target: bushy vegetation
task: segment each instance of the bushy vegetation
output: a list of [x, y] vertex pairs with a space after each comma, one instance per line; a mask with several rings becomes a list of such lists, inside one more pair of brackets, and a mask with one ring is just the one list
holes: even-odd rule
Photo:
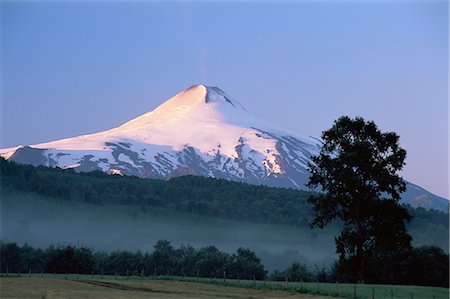
[[270, 280], [277, 281], [283, 281], [287, 280], [293, 282], [309, 282], [314, 281], [317, 275], [311, 271], [306, 265], [296, 262], [289, 267], [283, 271], [275, 271], [270, 275]]
[[[365, 268], [366, 277], [365, 281], [370, 283], [385, 284], [420, 285], [437, 286], [449, 288], [449, 254], [445, 253], [441, 248], [434, 246], [422, 246], [404, 249], [388, 254], [380, 252], [371, 256], [367, 261]], [[338, 281], [355, 281], [356, 279], [354, 272], [346, 263], [346, 261], [339, 261], [334, 266], [331, 272], [332, 278]]]
[[[373, 256], [369, 259], [365, 269], [366, 276], [365, 282], [373, 284], [417, 285], [442, 287], [449, 288], [449, 255], [440, 248], [435, 246], [423, 246], [410, 248], [395, 253], [389, 256], [384, 255]], [[290, 282], [310, 282], [314, 281], [321, 282], [356, 282], [358, 279], [357, 275], [352, 268], [345, 264], [346, 261], [338, 260], [331, 268], [317, 267], [312, 271], [305, 265], [298, 263], [293, 263], [290, 267], [283, 271], [274, 271], [269, 278], [273, 280], [283, 281], [287, 278]]]
[[239, 248], [235, 253], [231, 254], [220, 251], [214, 246], [209, 246], [196, 249], [188, 245], [174, 248], [169, 241], [161, 240], [154, 245], [154, 252], [144, 252], [116, 251], [109, 253], [93, 250], [83, 246], [79, 247], [70, 245], [58, 246], [51, 246], [44, 250], [26, 245], [19, 246], [15, 243], [2, 243], [0, 251], [1, 260], [0, 269], [2, 273], [26, 273], [30, 271], [34, 273], [87, 274], [124, 275], [170, 275], [215, 278], [223, 278], [224, 274], [229, 278], [255, 279], [260, 280], [266, 278], [266, 272], [260, 260], [253, 251], [246, 248]]
[[[44, 250], [26, 245], [19, 246], [15, 243], [2, 243], [0, 247], [0, 271], [12, 273], [48, 273], [71, 274], [89, 274], [149, 276], [177, 276], [215, 278], [223, 279], [225, 273], [226, 278], [235, 279], [257, 280], [268, 279], [274, 281], [305, 282], [325, 282], [336, 283], [354, 282], [357, 278], [347, 274], [345, 265], [337, 263], [332, 268], [320, 268], [310, 269], [306, 265], [296, 262], [283, 271], [275, 271], [268, 275], [256, 254], [247, 248], [240, 248], [233, 254], [225, 253], [212, 246], [208, 246], [196, 249], [188, 245], [183, 245], [175, 249], [168, 240], [160, 240], [154, 246], [153, 252], [145, 252], [115, 251], [108, 253], [101, 251], [96, 251], [83, 246], [79, 247], [70, 245], [58, 246], [51, 246]], [[438, 247], [423, 246], [399, 253], [383, 261], [375, 259], [371, 260], [368, 267], [366, 283], [436, 286], [449, 288], [449, 275], [448, 254]]]

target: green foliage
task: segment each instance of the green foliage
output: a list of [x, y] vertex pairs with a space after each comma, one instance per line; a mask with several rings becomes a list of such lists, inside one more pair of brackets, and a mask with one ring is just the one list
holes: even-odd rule
[[[46, 261], [44, 271], [48, 273], [73, 273], [88, 274], [94, 271], [94, 262], [92, 253], [91, 249], [84, 247], [76, 247], [69, 245], [65, 246], [61, 246], [56, 248], [52, 247], [48, 248], [45, 253], [46, 257]], [[30, 265], [30, 270], [32, 265]]]
[[[212, 246], [196, 249], [187, 244], [175, 249], [168, 241], [160, 240], [154, 247], [154, 251], [145, 253], [124, 251], [116, 251], [109, 253], [98, 251], [94, 252], [88, 248], [69, 245], [56, 247], [50, 247], [44, 250], [34, 248], [27, 245], [19, 246], [14, 243], [0, 243], [0, 254], [1, 260], [0, 269], [1, 273], [28, 273], [29, 269], [33, 273], [87, 274], [144, 276], [155, 275], [168, 277], [167, 273], [173, 276], [215, 278], [222, 279], [224, 270], [228, 279], [239, 279], [252, 281], [254, 276], [256, 280], [263, 280], [267, 278], [276, 281], [285, 281], [287, 276], [289, 282], [347, 282], [353, 280], [339, 262], [331, 269], [317, 267], [313, 272], [306, 265], [299, 263], [294, 263], [284, 271], [276, 271], [268, 277], [264, 268], [256, 254], [247, 248], [240, 248], [233, 254], [225, 253]], [[399, 252], [384, 260], [373, 257], [367, 262], [373, 269], [367, 277], [367, 281], [373, 283], [436, 286], [448, 288], [449, 276], [449, 256], [441, 248], [424, 246]], [[159, 269], [156, 274], [154, 268]]]
[[449, 287], [449, 255], [444, 253], [444, 252], [441, 248], [434, 246], [421, 246], [423, 247], [416, 248], [409, 254], [407, 263], [409, 268], [405, 272], [407, 277], [403, 277], [403, 281], [406, 283], [420, 285], [432, 285], [444, 287]]
[[184, 276], [190, 276], [192, 277], [197, 275], [197, 268], [198, 270], [197, 261], [197, 250], [191, 246], [189, 245], [183, 245], [178, 249], [176, 251], [176, 255], [178, 256], [176, 268], [181, 270], [181, 275]]
[[175, 250], [172, 246], [169, 241], [164, 240], [160, 240], [155, 244], [152, 259], [152, 263], [157, 273], [166, 274], [166, 271], [173, 272], [175, 266], [177, 261], [173, 258], [178, 255], [175, 255]]
[[[366, 261], [365, 282], [373, 284], [412, 285], [433, 286], [449, 288], [449, 254], [445, 253], [441, 248], [434, 246], [422, 246], [420, 247], [406, 248], [383, 255], [371, 255]], [[347, 264], [348, 260], [338, 260], [331, 268], [321, 267], [316, 267], [315, 271], [310, 271], [306, 265], [298, 263], [294, 263], [284, 271], [275, 271], [268, 279], [283, 282], [287, 277], [290, 282], [332, 282], [354, 282], [357, 278], [354, 272]]]
[[382, 133], [373, 122], [367, 122], [362, 118], [341, 117], [333, 124], [332, 128], [322, 133], [323, 146], [319, 154], [313, 157], [309, 167], [311, 174], [308, 185], [311, 189], [319, 188], [324, 192], [310, 197], [309, 202], [313, 204], [316, 214], [312, 224], [323, 227], [336, 218], [343, 221], [343, 227], [340, 236], [336, 238], [336, 250], [340, 257], [341, 264], [348, 269], [357, 273], [358, 280], [363, 280], [364, 273], [367, 269], [366, 261], [371, 255], [384, 254], [410, 246], [411, 236], [406, 232], [405, 221], [410, 221], [410, 216], [407, 210], [398, 204], [401, 193], [405, 191], [405, 183], [397, 173], [402, 169], [407, 152], [398, 145], [399, 136], [392, 132]]
[[226, 253], [220, 251], [214, 246], [209, 246], [201, 248], [197, 253], [196, 266], [199, 272], [199, 275], [203, 277], [219, 277], [219, 278], [223, 276], [223, 271], [225, 271], [230, 261], [230, 255]]
[[[253, 275], [257, 279], [263, 279], [266, 274], [263, 266], [260, 259], [256, 255], [256, 254], [247, 248], [242, 248], [238, 248], [237, 253], [233, 255], [231, 259], [232, 261], [229, 267], [230, 277], [235, 278], [253, 279]], [[235, 276], [239, 273], [239, 277]]]
[[6, 272], [14, 272], [16, 273], [24, 271], [20, 266], [21, 259], [20, 258], [21, 251], [19, 247], [18, 247], [16, 243], [9, 243], [7, 244], [2, 244], [1, 248], [1, 252], [0, 256], [1, 260], [0, 266], [1, 268], [1, 272], [5, 273]]
[[37, 167], [26, 165], [20, 165], [0, 158], [1, 187], [5, 190], [19, 190], [57, 198], [100, 204], [118, 204], [165, 207], [182, 211], [235, 220], [242, 220], [260, 223], [295, 225], [305, 225], [313, 218], [313, 212], [306, 199], [312, 193], [291, 189], [275, 188], [263, 186], [257, 186], [217, 179], [192, 176], [178, 177], [166, 181], [114, 175], [110, 175], [100, 172], [76, 173], [72, 170], [65, 170], [57, 168]]
[[92, 273], [110, 275], [162, 275], [195, 276], [213, 278], [223, 278], [224, 270], [227, 278], [241, 277], [249, 279], [254, 277], [259, 280], [266, 278], [266, 272], [259, 258], [251, 250], [244, 248], [239, 248], [236, 253], [231, 255], [219, 250], [214, 246], [208, 246], [198, 249], [188, 246], [182, 246], [176, 250], [169, 241], [160, 240], [155, 244], [153, 252], [149, 253], [118, 251], [107, 253], [100, 251], [93, 253], [91, 249], [84, 247], [77, 247], [70, 245], [55, 247], [51, 246], [45, 250], [35, 249], [27, 245], [20, 247], [13, 243], [1, 243], [0, 250], [1, 262], [0, 269], [2, 273], [39, 272], [69, 274], [88, 274]]
[[442, 248], [448, 253], [449, 237], [449, 214], [441, 211], [433, 210], [427, 210], [423, 208], [413, 208], [410, 206], [406, 206], [412, 218], [412, 219], [407, 225], [408, 230], [411, 234], [413, 238], [413, 242], [414, 246], [429, 245], [436, 245]]
[[306, 265], [298, 263], [294, 263], [282, 273], [288, 278], [289, 281], [294, 282], [309, 282], [314, 281], [314, 274], [308, 269]]
[[[141, 252], [115, 251], [107, 255], [103, 252], [104, 256], [103, 264], [101, 264], [101, 268], [97, 268], [95, 272], [99, 273], [119, 275], [138, 275], [144, 266], [144, 257]], [[99, 263], [95, 263], [98, 265]]]
[[[420, 247], [403, 249], [387, 254], [372, 255], [366, 262], [367, 271], [366, 272], [365, 280], [370, 283], [397, 284], [403, 284], [431, 286], [449, 287], [449, 255], [440, 248], [435, 246], [422, 246]], [[355, 277], [346, 264], [347, 261], [338, 261], [332, 271], [333, 272], [331, 276], [340, 281], [354, 281]]]

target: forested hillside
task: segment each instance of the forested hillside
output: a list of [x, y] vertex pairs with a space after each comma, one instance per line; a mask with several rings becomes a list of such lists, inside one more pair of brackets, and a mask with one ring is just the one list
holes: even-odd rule
[[0, 159], [2, 189], [11, 189], [21, 191], [30, 191], [40, 195], [99, 204], [107, 204], [146, 205], [166, 207], [188, 212], [231, 219], [265, 223], [288, 224], [292, 225], [301, 224], [307, 224], [313, 213], [307, 202], [309, 192], [290, 189], [256, 186], [248, 184], [217, 179], [194, 176], [188, 176], [173, 178], [167, 181], [115, 175], [109, 175], [102, 172], [76, 173], [71, 170], [64, 170], [56, 168], [38, 167], [22, 165]]
[[[108, 175], [102, 172], [76, 173], [72, 170], [22, 165], [0, 159], [1, 183], [2, 192], [6, 193], [15, 191], [26, 192], [65, 200], [87, 202], [101, 205], [118, 204], [140, 206], [144, 209], [151, 206], [167, 208], [179, 211], [227, 219], [259, 223], [290, 225], [307, 227], [313, 215], [312, 207], [307, 203], [307, 199], [312, 193], [299, 190], [258, 186], [224, 180], [194, 176], [188, 176], [173, 178], [167, 181], [115, 175]], [[448, 227], [449, 221], [448, 214], [433, 210], [429, 211], [422, 208], [415, 209], [408, 207], [413, 219], [409, 224], [408, 228], [414, 239], [415, 245], [438, 245], [448, 252]]]

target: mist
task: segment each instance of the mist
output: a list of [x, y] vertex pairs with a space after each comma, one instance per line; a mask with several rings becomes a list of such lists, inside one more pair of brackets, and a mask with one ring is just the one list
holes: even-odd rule
[[21, 192], [2, 192], [1, 201], [1, 241], [6, 242], [26, 243], [35, 247], [45, 248], [51, 245], [62, 245], [71, 244], [109, 252], [117, 250], [152, 252], [154, 243], [161, 239], [167, 240], [177, 247], [183, 244], [188, 244], [198, 248], [212, 244], [221, 250], [231, 253], [240, 247], [246, 247], [256, 252], [269, 272], [276, 270], [284, 270], [294, 262], [306, 263], [310, 268], [328, 266], [337, 258], [334, 245], [334, 237], [337, 232], [301, 227], [253, 223], [229, 220], [140, 205], [102, 205], [56, 199]]

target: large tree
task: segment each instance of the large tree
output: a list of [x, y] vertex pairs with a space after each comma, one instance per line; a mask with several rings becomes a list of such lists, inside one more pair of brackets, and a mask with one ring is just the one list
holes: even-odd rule
[[312, 224], [322, 228], [335, 219], [340, 219], [344, 225], [340, 235], [336, 239], [336, 250], [339, 255], [341, 265], [362, 283], [364, 278], [365, 262], [370, 256], [382, 254], [388, 255], [401, 248], [410, 247], [411, 238], [405, 229], [405, 220], [409, 222], [410, 216], [407, 210], [398, 204], [401, 194], [406, 189], [405, 183], [398, 173], [405, 164], [406, 151], [399, 146], [399, 136], [393, 132], [382, 133], [372, 121], [367, 122], [361, 117], [351, 118], [344, 116], [334, 122], [333, 126], [322, 134], [323, 145], [319, 154], [313, 157], [309, 167], [311, 174], [307, 187], [320, 192], [309, 198], [309, 202], [313, 204], [316, 214]]

